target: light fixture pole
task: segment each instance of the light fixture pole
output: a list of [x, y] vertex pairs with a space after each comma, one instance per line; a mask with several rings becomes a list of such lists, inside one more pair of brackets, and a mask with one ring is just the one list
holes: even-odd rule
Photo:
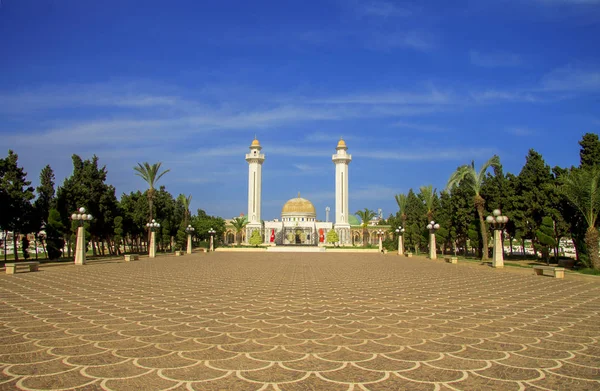
[[403, 236], [403, 232], [404, 234], [405, 230], [404, 228], [400, 226], [394, 231], [397, 233], [398, 237], [398, 255], [403, 255], [404, 253]]
[[441, 226], [433, 221], [431, 221], [427, 226], [428, 231], [429, 229], [430, 235], [430, 241], [429, 258], [432, 259], [437, 259], [436, 244], [436, 240], [435, 233], [440, 227]]
[[156, 229], [160, 227], [160, 224], [154, 219], [153, 218], [151, 222], [146, 224], [146, 226], [151, 232], [149, 250], [149, 258], [155, 258], [156, 254]]
[[380, 254], [382, 251], [382, 238], [385, 233], [386, 232], [380, 229], [377, 232], [377, 233], [379, 237], [379, 241], [378, 246]]
[[503, 268], [504, 264], [503, 256], [503, 252], [502, 233], [508, 220], [509, 220], [507, 216], [503, 216], [500, 209], [496, 209], [493, 211], [493, 215], [487, 216], [486, 221], [491, 227], [494, 232], [494, 239], [493, 252], [492, 267], [497, 268]]
[[192, 252], [192, 233], [196, 230], [191, 225], [187, 225], [189, 226], [186, 229], [187, 235], [188, 233], [187, 240], [187, 254], [191, 254]]
[[208, 232], [210, 236], [210, 247], [209, 251], [212, 252], [214, 251], [214, 236], [216, 232], [212, 227], [208, 230]]
[[76, 241], [75, 262], [76, 265], [84, 265], [86, 262], [86, 245], [85, 236], [84, 221], [92, 221], [92, 215], [84, 213], [86, 212], [85, 207], [80, 207], [77, 212], [71, 215], [71, 219], [78, 222], [78, 225]]

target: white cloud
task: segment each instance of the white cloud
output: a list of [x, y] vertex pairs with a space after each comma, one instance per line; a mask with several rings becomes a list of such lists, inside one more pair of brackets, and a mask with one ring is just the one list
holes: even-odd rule
[[399, 121], [391, 125], [394, 127], [411, 129], [423, 131], [428, 132], [444, 132], [449, 130], [448, 128], [440, 126], [428, 124], [418, 123], [414, 123]]
[[585, 68], [578, 66], [570, 65], [565, 67], [556, 69], [543, 76], [540, 83], [540, 88], [545, 91], [554, 92], [581, 92], [600, 91], [600, 69], [596, 68]]
[[456, 103], [456, 99], [449, 93], [440, 91], [434, 88], [429, 91], [422, 93], [417, 93], [401, 91], [391, 91], [351, 94], [334, 97], [312, 100], [313, 103], [342, 104], [387, 105], [443, 105]]
[[353, 202], [357, 200], [359, 201], [382, 200], [387, 200], [394, 199], [394, 195], [398, 193], [398, 188], [393, 188], [381, 185], [375, 184], [364, 186], [360, 186], [351, 190], [351, 196]]
[[496, 52], [484, 53], [473, 50], [469, 51], [470, 60], [473, 65], [484, 67], [513, 67], [518, 66], [522, 64], [522, 60], [520, 56], [516, 54], [512, 53], [504, 52]]
[[535, 133], [533, 130], [527, 127], [521, 126], [517, 126], [513, 127], [510, 127], [506, 129], [507, 132], [515, 136], [523, 137], [524, 136], [529, 136]]
[[526, 102], [533, 103], [542, 101], [542, 99], [534, 94], [528, 91], [524, 90], [502, 90], [488, 89], [490, 90], [485, 90], [471, 93], [471, 97], [477, 102], [485, 103], [486, 102], [500, 101], [519, 102]]
[[355, 9], [358, 14], [362, 16], [368, 16], [385, 18], [394, 17], [404, 17], [412, 15], [412, 11], [406, 8], [402, 8], [392, 2], [386, 1], [369, 1], [365, 2], [355, 3]]
[[492, 155], [493, 151], [489, 148], [462, 148], [451, 148], [441, 149], [429, 148], [426, 150], [413, 150], [408, 151], [388, 150], [355, 150], [351, 153], [357, 157], [384, 160], [413, 161], [449, 161], [471, 159], [477, 157], [483, 157]]

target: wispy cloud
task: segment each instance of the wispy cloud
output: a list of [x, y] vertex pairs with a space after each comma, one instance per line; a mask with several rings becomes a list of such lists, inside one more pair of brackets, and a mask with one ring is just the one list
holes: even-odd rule
[[521, 137], [533, 135], [535, 132], [531, 129], [527, 127], [521, 126], [517, 126], [513, 127], [509, 127], [505, 130], [510, 134], [512, 134], [512, 135]]
[[471, 93], [471, 97], [477, 102], [481, 103], [498, 101], [515, 102], [526, 102], [533, 103], [542, 101], [542, 98], [527, 90], [503, 90], [490, 89], [486, 90]]
[[552, 92], [581, 92], [600, 91], [600, 69], [596, 68], [583, 67], [574, 65], [570, 65], [565, 67], [556, 69], [545, 75], [542, 79], [540, 84], [541, 90]]
[[437, 89], [433, 88], [429, 91], [421, 93], [417, 93], [402, 91], [383, 91], [372, 93], [358, 93], [313, 100], [314, 103], [343, 104], [388, 105], [443, 105], [456, 103], [456, 100], [451, 93], [440, 91]]
[[361, 186], [352, 189], [352, 200], [367, 201], [373, 201], [394, 199], [395, 194], [397, 194], [399, 189], [381, 185], [377, 184], [371, 184], [373, 185]]
[[399, 121], [392, 124], [393, 127], [403, 128], [410, 129], [418, 130], [428, 132], [444, 132], [449, 130], [448, 128], [441, 126], [428, 124], [418, 123], [414, 123]]
[[386, 150], [357, 150], [353, 151], [353, 155], [357, 157], [382, 160], [417, 161], [450, 161], [470, 159], [477, 157], [484, 157], [493, 154], [493, 150], [489, 148], [451, 148], [441, 149], [429, 148], [426, 150], [412, 150], [408, 151]]
[[361, 16], [365, 16], [385, 18], [394, 17], [406, 17], [412, 15], [413, 12], [407, 8], [400, 7], [395, 3], [388, 1], [368, 1], [366, 2], [355, 2], [354, 4], [355, 12]]
[[600, 0], [532, 0], [534, 1], [541, 4], [550, 5], [600, 5]]
[[483, 53], [472, 49], [469, 53], [471, 63], [474, 65], [484, 67], [513, 67], [518, 66], [522, 64], [522, 60], [520, 56], [516, 54], [512, 53], [504, 52], [495, 52]]

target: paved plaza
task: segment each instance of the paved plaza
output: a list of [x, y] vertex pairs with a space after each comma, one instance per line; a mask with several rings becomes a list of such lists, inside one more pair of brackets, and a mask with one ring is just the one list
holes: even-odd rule
[[497, 270], [475, 263], [453, 265], [417, 257], [409, 259], [392, 255], [349, 253], [217, 253], [149, 258], [134, 262], [94, 261], [85, 266], [65, 265], [42, 265], [39, 271], [0, 276], [0, 390], [302, 390], [600, 390], [600, 278], [569, 275], [563, 280], [533, 275], [531, 270], [515, 268]]

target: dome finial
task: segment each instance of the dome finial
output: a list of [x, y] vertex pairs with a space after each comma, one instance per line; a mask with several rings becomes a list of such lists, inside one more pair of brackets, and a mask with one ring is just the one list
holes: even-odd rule
[[298, 192], [298, 197], [296, 198], [300, 198], [300, 192]]
[[343, 138], [344, 137], [340, 137], [340, 139], [338, 143], [336, 148], [338, 149], [343, 148], [343, 149], [347, 149], [347, 146]]

